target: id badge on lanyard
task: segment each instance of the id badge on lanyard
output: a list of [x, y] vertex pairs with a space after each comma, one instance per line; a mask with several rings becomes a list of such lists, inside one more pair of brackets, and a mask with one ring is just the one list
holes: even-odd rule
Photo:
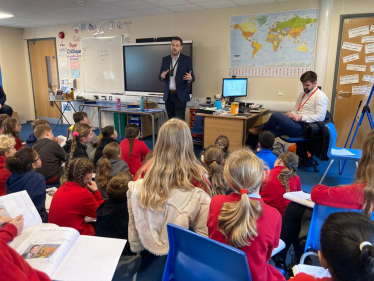
[[179, 57], [178, 59], [174, 66], [172, 66], [172, 60], [171, 63], [170, 76], [174, 76], [174, 71], [179, 61]]

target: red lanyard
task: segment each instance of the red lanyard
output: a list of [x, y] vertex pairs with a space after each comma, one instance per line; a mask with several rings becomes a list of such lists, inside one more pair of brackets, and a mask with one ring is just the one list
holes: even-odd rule
[[300, 99], [300, 103], [299, 103], [297, 111], [299, 111], [305, 104], [309, 99], [318, 89], [318, 86], [310, 95], [302, 105], [301, 106], [302, 101], [304, 98], [306, 94], [305, 92], [301, 100]]

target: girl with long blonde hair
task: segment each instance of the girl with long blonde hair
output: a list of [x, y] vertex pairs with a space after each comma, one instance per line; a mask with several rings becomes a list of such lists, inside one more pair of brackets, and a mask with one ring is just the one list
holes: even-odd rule
[[129, 190], [127, 194], [129, 214], [129, 240], [132, 252], [137, 252], [145, 249], [154, 254], [161, 256], [167, 255], [169, 247], [166, 227], [167, 223], [174, 223], [187, 229], [192, 227], [197, 233], [208, 236], [206, 221], [211, 197], [204, 191], [209, 191], [209, 182], [203, 168], [198, 162], [194, 154], [191, 134], [188, 125], [180, 119], [170, 119], [160, 128], [157, 142], [154, 148], [152, 157], [140, 171], [145, 177], [129, 183]]
[[107, 185], [111, 178], [112, 178], [121, 172], [128, 172], [129, 168], [126, 162], [121, 159], [121, 150], [119, 144], [115, 142], [113, 142], [106, 145], [103, 150], [103, 156], [99, 160], [97, 164], [96, 177], [97, 184], [102, 196], [104, 200], [108, 200], [108, 196], [106, 192]]
[[268, 264], [273, 249], [277, 247], [279, 243], [281, 224], [281, 216], [277, 210], [265, 204], [258, 193], [264, 177], [264, 164], [250, 149], [241, 149], [231, 153], [227, 159], [224, 168], [224, 178], [227, 184], [234, 192], [229, 195], [218, 195], [212, 198], [207, 222], [209, 233], [209, 237], [222, 243], [230, 245], [241, 250], [246, 254], [251, 274], [252, 280], [257, 281], [264, 281], [285, 280], [281, 273], [275, 268]]

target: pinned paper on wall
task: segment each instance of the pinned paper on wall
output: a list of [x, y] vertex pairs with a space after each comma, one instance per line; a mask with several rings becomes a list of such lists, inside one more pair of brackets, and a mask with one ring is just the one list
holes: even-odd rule
[[374, 44], [367, 44], [369, 45], [365, 45], [365, 54], [367, 54], [374, 53]]
[[112, 32], [114, 27], [114, 21], [109, 21], [108, 26], [109, 24], [109, 32]]
[[366, 85], [362, 86], [352, 86], [352, 95], [358, 95], [365, 94], [368, 86]]
[[80, 78], [80, 70], [78, 69], [71, 69], [71, 78]]
[[68, 69], [67, 52], [66, 46], [65, 46], [63, 42], [60, 42], [60, 46], [57, 50], [58, 66], [59, 72], [59, 76], [62, 77], [68, 77], [69, 73]]
[[72, 29], [76, 32], [74, 33], [78, 33], [80, 29], [80, 26], [78, 24], [74, 24], [76, 25], [73, 25]]
[[374, 32], [374, 25], [371, 25], [370, 30], [370, 32]]
[[341, 76], [340, 79], [340, 85], [352, 84], [359, 83], [359, 75], [357, 74], [353, 75]]
[[96, 27], [96, 25], [91, 24], [93, 23], [88, 23], [88, 30], [91, 31], [95, 31]]
[[117, 29], [122, 29], [123, 25], [121, 21], [118, 21], [117, 25]]
[[70, 58], [70, 69], [80, 69], [79, 59], [77, 58]]
[[352, 38], [360, 36], [367, 35], [370, 33], [369, 30], [369, 25], [365, 26], [359, 27], [358, 28], [350, 29], [348, 31], [349, 38]]
[[361, 52], [363, 45], [359, 44], [352, 43], [348, 42], [344, 42], [342, 46], [342, 49], [350, 50], [354, 51]]
[[374, 72], [374, 65], [373, 65], [371, 66], [370, 67], [370, 72]]
[[374, 83], [374, 76], [368, 75], [364, 75], [362, 80], [366, 82], [369, 82]]
[[85, 26], [87, 26], [86, 23], [81, 23], [81, 29], [82, 31], [86, 30], [87, 27]]
[[342, 58], [343, 62], [345, 63], [357, 60], [359, 59], [359, 54], [351, 54], [353, 55], [346, 56]]
[[361, 38], [361, 43], [369, 43], [374, 42], [374, 36], [366, 36]]
[[347, 70], [356, 71], [360, 71], [365, 72], [367, 67], [366, 65], [359, 65], [351, 64], [347, 64]]
[[365, 63], [367, 63], [374, 62], [374, 56], [366, 56], [365, 59]]

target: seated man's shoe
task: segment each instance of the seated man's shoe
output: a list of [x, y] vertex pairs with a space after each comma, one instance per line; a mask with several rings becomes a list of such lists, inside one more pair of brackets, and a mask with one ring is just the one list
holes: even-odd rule
[[255, 135], [256, 136], [262, 131], [261, 127], [257, 127], [253, 128], [251, 128], [247, 131], [252, 135]]

